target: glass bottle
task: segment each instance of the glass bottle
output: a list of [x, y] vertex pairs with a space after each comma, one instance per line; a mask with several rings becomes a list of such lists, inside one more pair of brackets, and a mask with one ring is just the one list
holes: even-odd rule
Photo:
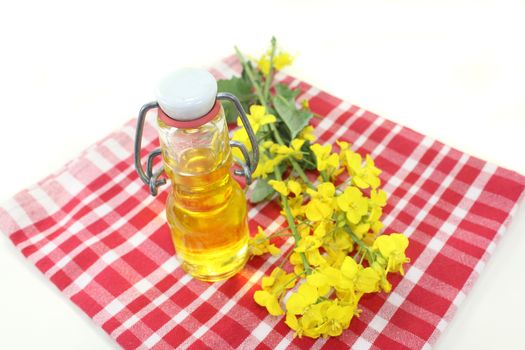
[[[177, 255], [185, 271], [196, 278], [207, 281], [214, 281], [231, 277], [243, 267], [248, 257], [247, 245], [249, 235], [247, 221], [247, 203], [243, 190], [230, 174], [232, 163], [232, 146], [240, 148], [246, 162], [239, 161], [242, 168], [235, 170], [235, 174], [245, 176], [248, 184], [251, 179], [251, 174], [257, 165], [258, 150], [256, 141], [244, 111], [235, 96], [225, 93], [217, 94], [217, 83], [209, 72], [199, 69], [183, 69], [170, 74], [159, 83], [156, 93], [157, 101], [144, 105], [139, 116], [135, 147], [135, 164], [140, 177], [150, 188], [151, 194], [156, 195], [157, 187], [165, 183], [165, 179], [160, 177], [163, 171], [170, 180], [171, 185], [166, 204], [166, 216]], [[252, 142], [252, 153], [251, 157], [243, 145], [229, 140], [228, 128], [220, 99], [235, 103]], [[161, 147], [148, 155], [147, 170], [143, 171], [140, 156], [140, 143], [144, 121], [147, 111], [157, 107], [157, 126]], [[164, 167], [153, 172], [153, 159], [161, 153]]]

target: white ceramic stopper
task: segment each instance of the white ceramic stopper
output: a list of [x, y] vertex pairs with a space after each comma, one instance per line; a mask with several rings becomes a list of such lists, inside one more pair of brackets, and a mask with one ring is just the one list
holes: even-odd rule
[[159, 83], [156, 90], [156, 97], [160, 107], [170, 118], [183, 121], [188, 121], [197, 119], [208, 113], [211, 110], [215, 103], [217, 91], [217, 83], [213, 75], [204, 69], [192, 68], [183, 68], [175, 71], [163, 78]]

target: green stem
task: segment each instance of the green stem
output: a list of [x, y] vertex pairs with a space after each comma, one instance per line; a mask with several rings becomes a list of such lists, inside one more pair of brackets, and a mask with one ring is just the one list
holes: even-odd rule
[[357, 261], [357, 257], [360, 255], [361, 251], [362, 248], [360, 247], [356, 250], [358, 251], [354, 254], [353, 259]]
[[281, 233], [289, 230], [289, 227], [285, 227], [285, 228], [280, 229], [274, 232], [269, 235], [268, 234], [268, 238], [272, 237]]
[[[300, 166], [294, 159], [290, 158], [289, 159], [289, 160], [293, 168], [298, 174], [307, 186], [313, 189], [315, 189], [315, 187], [310, 181]], [[273, 133], [276, 140], [279, 144], [283, 145], [285, 144], [276, 128], [274, 124], [269, 124], [270, 127]]]
[[301, 225], [306, 225], [310, 227], [313, 227], [312, 223], [308, 220], [298, 220], [299, 222], [298, 226]]
[[270, 236], [268, 236], [268, 238], [281, 237], [290, 237], [293, 235], [289, 233], [281, 233], [279, 234], [273, 234]]
[[301, 277], [303, 273], [300, 274], [296, 275], [295, 274], [294, 278], [285, 283], [280, 290], [277, 290], [277, 293], [275, 293], [278, 297], [279, 301], [284, 295], [283, 292], [287, 289], [286, 287], [291, 283], [296, 281], [297, 279]]
[[328, 180], [329, 182], [328, 177], [325, 171], [321, 171], [320, 173], [324, 182], [328, 182]]
[[359, 266], [360, 265], [362, 264], [364, 259], [366, 255], [367, 254], [363, 254], [363, 256], [362, 254], [359, 262]]
[[301, 167], [300, 166], [295, 160], [291, 159], [290, 159], [293, 169], [295, 170], [307, 186], [311, 188], [312, 189], [316, 189], [316, 187], [314, 185], [308, 178]]
[[282, 268], [284, 265], [286, 263], [293, 252], [294, 250], [292, 247], [286, 255], [281, 262], [279, 266], [279, 268]]
[[[297, 230], [297, 227], [294, 221], [294, 217], [293, 216], [288, 202], [287, 197], [281, 194], [280, 196], [282, 203], [286, 216], [287, 222], [288, 220], [288, 225], [292, 232], [292, 237], [293, 235], [295, 241], [295, 245], [297, 245], [301, 238]], [[304, 253], [299, 253], [301, 257], [303, 263], [304, 269], [307, 274], [311, 274], [311, 269]], [[282, 181], [282, 177], [280, 171], [278, 167], [276, 167], [275, 170], [276, 179], [279, 181]]]
[[241, 51], [235, 46], [234, 48], [239, 59], [250, 81], [254, 87], [256, 91], [256, 94], [262, 104], [268, 109], [267, 102], [265, 96], [264, 96], [260, 86], [255, 78], [253, 71], [249, 65], [248, 64]]
[[[268, 234], [268, 238], [276, 237], [281, 236], [285, 236], [290, 234], [282, 235], [280, 234], [291, 229], [288, 227], [280, 229], [276, 231], [269, 235]], [[302, 225], [309, 225], [308, 223], [304, 221], [301, 221], [297, 223], [296, 227], [298, 227]]]
[[285, 143], [282, 138], [275, 126], [275, 124], [271, 123], [273, 124], [268, 124], [278, 144], [279, 143], [280, 145], [284, 145]]
[[349, 229], [347, 228], [345, 231], [347, 232], [355, 243], [359, 245], [359, 247], [363, 249], [365, 253], [369, 255], [372, 260], [374, 260], [374, 257], [369, 247], [360, 239]]
[[[303, 159], [304, 162], [314, 167], [318, 166], [314, 163], [306, 159]], [[305, 153], [307, 152], [302, 152]]]
[[276, 41], [275, 37], [272, 37], [271, 42], [271, 43], [270, 66], [268, 75], [265, 80], [263, 91], [264, 96], [268, 99], [269, 97], [269, 90], [273, 79], [274, 61], [273, 63], [276, 47]]

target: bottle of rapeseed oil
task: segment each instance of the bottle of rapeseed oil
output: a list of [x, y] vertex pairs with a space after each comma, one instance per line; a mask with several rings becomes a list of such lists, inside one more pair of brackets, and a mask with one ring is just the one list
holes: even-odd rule
[[[217, 82], [207, 70], [196, 69], [184, 69], [173, 72], [160, 81], [156, 91], [157, 101], [144, 105], [140, 112], [135, 143], [135, 163], [139, 176], [149, 187], [152, 194], [157, 195], [157, 187], [166, 182], [165, 175], [171, 183], [166, 205], [166, 216], [177, 255], [185, 271], [196, 278], [207, 281], [215, 281], [225, 279], [233, 275], [243, 267], [248, 257], [248, 246], [247, 203], [243, 190], [230, 174], [232, 163], [232, 147], [239, 147], [244, 157], [244, 161], [238, 160], [241, 169], [235, 169], [235, 174], [245, 176], [248, 184], [258, 161], [258, 149], [256, 140], [245, 113], [236, 97], [227, 93], [217, 93]], [[224, 112], [220, 100], [228, 100], [236, 106], [252, 143], [251, 155], [243, 145], [230, 140]], [[157, 109], [157, 126], [161, 148], [151, 152], [148, 157], [146, 170], [143, 169], [140, 156], [143, 127], [146, 114], [151, 109]], [[153, 159], [162, 154], [163, 168], [153, 172]]]

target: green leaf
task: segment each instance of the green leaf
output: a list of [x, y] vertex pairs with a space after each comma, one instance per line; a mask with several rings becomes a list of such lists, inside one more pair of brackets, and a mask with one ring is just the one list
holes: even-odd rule
[[288, 87], [287, 85], [280, 83], [278, 83], [275, 87], [276, 95], [279, 95], [288, 100], [295, 103], [295, 100], [300, 93], [300, 90], [298, 89], [293, 90]]
[[[249, 105], [252, 103], [250, 102], [256, 98], [252, 91], [252, 86], [250, 82], [246, 79], [242, 77], [233, 77], [227, 80], [218, 80], [218, 92], [227, 92], [231, 93], [237, 97], [241, 103], [246, 112], [248, 111]], [[221, 101], [225, 112], [226, 118], [228, 123], [235, 123], [239, 114], [232, 102], [225, 101]]]
[[295, 104], [295, 100], [288, 99], [280, 95], [276, 95], [273, 99], [273, 104], [277, 112], [289, 131], [291, 139], [295, 138], [300, 131], [306, 126], [308, 125], [309, 121], [313, 116], [313, 115], [310, 111], [297, 108]]
[[268, 184], [267, 180], [261, 178], [256, 181], [256, 182], [252, 192], [251, 195], [250, 201], [253, 203], [258, 203], [266, 199], [275, 193], [275, 191], [272, 186]]

